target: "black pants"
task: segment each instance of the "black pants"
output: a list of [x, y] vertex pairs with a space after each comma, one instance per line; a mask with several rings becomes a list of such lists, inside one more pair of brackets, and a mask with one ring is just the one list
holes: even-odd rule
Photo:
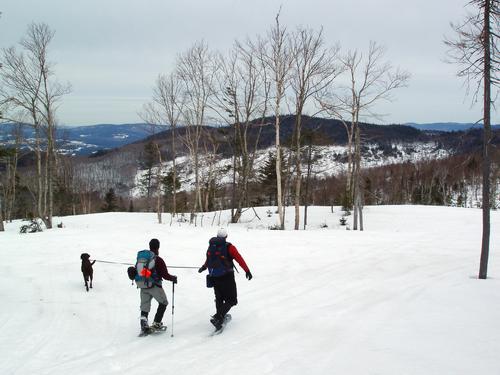
[[229, 272], [222, 276], [212, 278], [214, 287], [216, 311], [218, 316], [222, 319], [232, 307], [237, 304], [237, 290], [235, 280], [234, 272]]

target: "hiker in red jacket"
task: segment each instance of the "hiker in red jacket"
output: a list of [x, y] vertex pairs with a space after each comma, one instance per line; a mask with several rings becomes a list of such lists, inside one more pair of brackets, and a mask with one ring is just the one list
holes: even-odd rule
[[199, 274], [208, 268], [209, 274], [207, 277], [207, 286], [213, 286], [215, 295], [216, 314], [212, 316], [210, 320], [217, 330], [221, 329], [226, 315], [233, 305], [237, 305], [237, 290], [235, 281], [233, 260], [236, 260], [241, 267], [245, 271], [247, 280], [252, 280], [252, 275], [246, 263], [234, 245], [226, 241], [228, 231], [224, 228], [220, 228], [217, 233], [217, 237], [210, 238], [209, 247], [206, 254], [206, 260], [202, 267], [198, 269]]

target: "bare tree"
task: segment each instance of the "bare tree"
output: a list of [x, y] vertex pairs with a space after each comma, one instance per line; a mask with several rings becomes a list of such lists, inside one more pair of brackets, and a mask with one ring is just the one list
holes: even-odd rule
[[202, 192], [202, 199], [203, 205], [202, 210], [206, 212], [209, 211], [212, 206], [214, 199], [217, 186], [216, 185], [217, 181], [216, 174], [221, 172], [217, 169], [218, 154], [218, 150], [223, 140], [219, 133], [212, 131], [209, 129], [204, 129], [203, 131], [202, 144], [204, 153], [201, 157], [201, 163], [203, 166], [200, 178], [203, 187]]
[[38, 216], [44, 216], [44, 209], [42, 205], [43, 192], [42, 149], [41, 130], [42, 124], [41, 117], [38, 110], [38, 105], [41, 88], [41, 72], [37, 69], [37, 65], [31, 64], [29, 59], [22, 53], [17, 51], [14, 47], [2, 50], [2, 58], [3, 62], [1, 94], [4, 102], [8, 103], [11, 108], [11, 112], [7, 116], [4, 112], [3, 118], [13, 122], [23, 122], [28, 124], [33, 127], [35, 135], [35, 140], [33, 146], [33, 150], [35, 155], [35, 159], [37, 182], [35, 193], [35, 205]]
[[184, 133], [183, 140], [190, 152], [193, 167], [195, 176], [195, 198], [192, 213], [196, 212], [198, 208], [202, 209], [199, 163], [200, 141], [202, 134], [202, 128], [205, 124], [207, 118], [208, 104], [210, 98], [213, 94], [213, 84], [216, 68], [214, 62], [214, 55], [209, 51], [208, 46], [204, 41], [196, 43], [188, 50], [179, 56], [177, 63], [177, 73], [182, 85], [183, 94], [185, 98], [185, 104], [183, 108], [182, 115], [186, 128]]
[[340, 47], [329, 48], [325, 48], [323, 39], [322, 30], [316, 31], [310, 29], [298, 28], [293, 37], [294, 58], [292, 66], [291, 85], [295, 101], [295, 122], [293, 148], [295, 151], [295, 190], [294, 194], [295, 210], [295, 230], [299, 230], [300, 220], [300, 203], [302, 174], [301, 169], [301, 140], [302, 116], [308, 101], [328, 87], [341, 71], [335, 61]]
[[182, 95], [180, 83], [178, 77], [173, 72], [167, 76], [163, 75], [158, 78], [157, 85], [154, 92], [154, 101], [162, 108], [166, 122], [172, 128], [172, 155], [173, 187], [173, 191], [172, 214], [175, 215], [177, 213], [176, 196], [177, 174], [176, 165], [176, 159], [177, 155], [176, 150], [176, 130], [179, 125], [179, 121], [184, 107], [184, 96]]
[[29, 26], [27, 36], [21, 43], [25, 49], [38, 63], [38, 68], [41, 73], [41, 93], [39, 106], [39, 110], [45, 127], [47, 143], [46, 160], [46, 191], [48, 196], [47, 213], [42, 219], [48, 229], [52, 227], [52, 223], [54, 196], [54, 181], [56, 177], [57, 169], [57, 159], [55, 139], [56, 123], [56, 113], [61, 97], [70, 92], [70, 86], [61, 84], [53, 79], [54, 75], [52, 65], [48, 60], [48, 47], [55, 33], [47, 24], [36, 24], [34, 23]]
[[351, 208], [353, 199], [352, 195], [353, 175], [353, 145], [354, 135], [352, 123], [346, 119], [347, 115], [345, 112], [345, 106], [344, 109], [336, 98], [335, 88], [330, 88], [329, 91], [321, 96], [317, 96], [318, 101], [325, 113], [335, 119], [339, 120], [345, 128], [347, 136], [347, 172], [346, 185], [343, 204], [347, 207]]
[[157, 125], [167, 125], [171, 127], [172, 131], [172, 147], [173, 179], [173, 206], [172, 215], [176, 214], [176, 182], [177, 178], [176, 165], [176, 129], [179, 123], [182, 107], [182, 97], [180, 91], [180, 86], [175, 73], [168, 75], [159, 75], [153, 89], [153, 98], [152, 102], [145, 104], [143, 112], [140, 115], [143, 120], [150, 124], [157, 161], [156, 176], [157, 198], [156, 210], [159, 223], [162, 222], [162, 186], [161, 181], [163, 177], [162, 156], [158, 142], [154, 138], [156, 131]]
[[460, 65], [458, 76], [465, 78], [468, 90], [473, 89], [473, 101], [475, 102], [480, 94], [482, 87], [483, 105], [483, 144], [482, 151], [483, 155], [482, 174], [482, 221], [483, 225], [482, 232], [481, 253], [479, 275], [479, 279], [487, 279], [490, 235], [490, 187], [491, 165], [491, 108], [494, 103], [491, 93], [491, 87], [500, 87], [500, 66], [498, 41], [500, 37], [500, 9], [498, 0], [472, 0], [467, 4], [473, 8], [474, 13], [466, 17], [465, 21], [459, 24], [452, 24], [456, 39], [449, 39], [444, 42], [451, 48], [450, 53], [451, 61]]
[[176, 135], [177, 128], [180, 124], [180, 120], [184, 106], [184, 97], [182, 91], [181, 83], [178, 77], [174, 72], [167, 75], [160, 74], [157, 79], [153, 91], [153, 99], [151, 103], [146, 104], [142, 116], [145, 122], [168, 125], [172, 131], [171, 135], [172, 141], [171, 147], [172, 151], [173, 194], [172, 209], [172, 215], [177, 214], [176, 193], [177, 178], [176, 157], [176, 144], [177, 140]]
[[[244, 43], [236, 42], [228, 57], [219, 59], [220, 72], [213, 100], [213, 108], [230, 128], [229, 138], [233, 153], [233, 200], [231, 220], [236, 223], [242, 215], [244, 205], [248, 204], [248, 188], [250, 179], [254, 171], [254, 161], [260, 137], [261, 130], [264, 123], [268, 105], [269, 87], [270, 87], [265, 68], [254, 55], [251, 40]], [[250, 137], [249, 132], [252, 127], [258, 127], [255, 138]]]
[[[354, 204], [353, 229], [357, 231], [359, 222], [359, 229], [363, 231], [363, 218], [362, 213], [363, 203], [361, 187], [361, 140], [359, 123], [361, 116], [382, 117], [372, 108], [382, 100], [393, 101], [392, 92], [396, 89], [407, 86], [410, 74], [392, 66], [389, 62], [383, 60], [385, 52], [385, 48], [371, 41], [366, 56], [356, 50], [348, 52], [341, 60], [348, 77], [349, 83], [343, 87], [339, 87], [337, 92], [331, 94], [333, 101], [327, 104], [323, 103], [331, 111], [340, 115], [341, 119], [350, 116], [350, 128], [354, 141], [353, 170], [352, 195]], [[349, 125], [345, 124], [348, 130]]]
[[[29, 118], [29, 123], [35, 130], [35, 142], [34, 149], [36, 157], [37, 185], [34, 193], [35, 197], [37, 213], [47, 228], [52, 228], [53, 202], [53, 185], [57, 167], [55, 137], [56, 113], [61, 97], [70, 91], [70, 85], [62, 85], [56, 81], [54, 77], [53, 64], [48, 61], [48, 47], [54, 35], [54, 31], [50, 29], [48, 25], [32, 23], [28, 28], [26, 35], [21, 41], [22, 51], [18, 52], [14, 47], [2, 50], [2, 56], [4, 67], [2, 71], [2, 85], [0, 95], [12, 108], [13, 116], [9, 119], [19, 122], [24, 122]], [[45, 148], [45, 165], [42, 170], [42, 145]], [[42, 136], [45, 140], [42, 144]]]
[[266, 39], [260, 39], [256, 50], [257, 55], [261, 60], [270, 73], [270, 79], [272, 83], [272, 93], [274, 101], [275, 131], [276, 164], [277, 186], [277, 203], [280, 229], [285, 229], [281, 172], [281, 164], [282, 160], [280, 138], [280, 123], [281, 109], [285, 96], [285, 92], [289, 84], [291, 71], [294, 58], [290, 36], [286, 28], [281, 26], [279, 20], [279, 12], [275, 18], [275, 23], [268, 32]]

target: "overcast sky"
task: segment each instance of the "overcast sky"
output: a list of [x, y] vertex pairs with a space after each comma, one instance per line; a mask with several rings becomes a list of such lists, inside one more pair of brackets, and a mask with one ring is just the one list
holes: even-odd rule
[[[70, 82], [74, 91], [65, 97], [58, 113], [60, 124], [77, 125], [104, 123], [132, 123], [141, 121], [137, 114], [149, 99], [157, 74], [171, 71], [177, 55], [190, 47], [197, 40], [204, 39], [211, 48], [223, 51], [231, 47], [234, 40], [265, 33], [274, 20], [277, 11], [282, 4], [281, 22], [291, 29], [299, 25], [318, 29], [323, 25], [326, 42], [332, 45], [339, 42], [343, 49], [366, 50], [371, 39], [387, 47], [387, 58], [394, 64], [413, 74], [408, 87], [395, 92], [396, 101], [379, 106], [379, 112], [388, 114], [382, 123], [431, 122], [474, 122], [481, 118], [481, 105], [471, 106], [471, 99], [466, 96], [462, 81], [456, 77], [456, 66], [445, 63], [446, 51], [443, 41], [445, 35], [451, 36], [449, 22], [461, 20], [465, 14], [464, 5], [468, 0], [266, 0], [93, 0], [78, 1], [57, 0], [3, 0], [0, 6], [0, 47], [8, 47], [18, 43], [30, 22], [45, 22], [56, 32], [49, 55], [55, 63], [58, 80]], [[493, 116], [492, 123], [500, 123], [497, 111]]]

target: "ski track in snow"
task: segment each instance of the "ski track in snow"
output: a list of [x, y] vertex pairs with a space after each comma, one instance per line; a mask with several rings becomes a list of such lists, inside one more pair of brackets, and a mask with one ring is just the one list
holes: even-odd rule
[[[155, 213], [109, 213], [58, 218], [66, 227], [33, 234], [18, 235], [20, 221], [6, 224], [6, 232], [0, 234], [0, 253], [5, 261], [1, 275], [3, 307], [0, 311], [0, 374], [78, 375], [165, 372], [176, 374], [360, 374], [446, 374], [497, 373], [500, 368], [500, 327], [497, 316], [500, 306], [498, 240], [499, 212], [492, 211], [491, 247], [488, 280], [477, 280], [481, 229], [481, 211], [477, 209], [421, 206], [365, 207], [365, 232], [347, 231], [338, 222], [342, 213], [338, 207], [310, 207], [308, 231], [273, 231], [264, 229], [277, 222], [276, 215], [266, 217], [267, 206], [256, 209], [263, 221], [254, 220], [252, 210], [245, 212], [241, 224], [229, 225], [229, 239], [240, 250], [255, 278], [247, 282], [242, 271], [236, 275], [239, 304], [230, 311], [233, 317], [223, 334], [210, 337], [213, 328], [208, 319], [213, 312], [213, 291], [205, 287], [205, 274], [198, 274], [195, 269], [169, 269], [180, 278], [175, 290], [175, 337], [171, 337], [171, 304], [163, 320], [169, 329], [163, 334], [139, 338], [139, 293], [126, 276], [126, 265], [99, 263], [94, 264], [94, 288], [86, 293], [80, 268], [80, 253], [89, 252], [92, 259], [133, 263], [138, 250], [145, 248], [151, 237], [160, 238], [160, 253], [169, 265], [201, 266], [208, 239], [216, 233], [216, 226], [193, 227], [186, 223], [169, 225], [170, 218], [164, 215], [164, 224], [157, 224]], [[287, 210], [287, 228], [293, 228], [293, 208]], [[165, 282], [164, 287], [171, 302], [172, 283]], [[222, 224], [227, 225], [228, 212], [222, 212]], [[153, 301], [151, 320], [158, 305]]]

